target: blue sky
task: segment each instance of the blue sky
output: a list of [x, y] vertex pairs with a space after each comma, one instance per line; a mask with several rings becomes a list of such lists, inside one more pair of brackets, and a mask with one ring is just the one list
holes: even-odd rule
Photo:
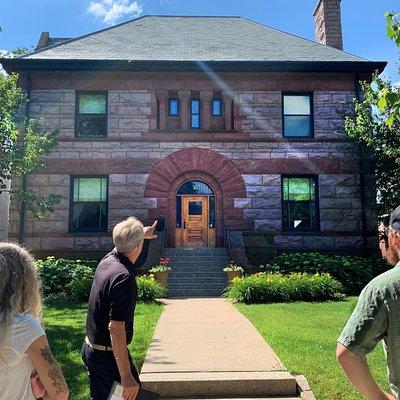
[[[52, 37], [74, 37], [100, 29], [132, 18], [138, 15], [154, 14], [177, 15], [238, 15], [310, 39], [314, 39], [314, 28], [312, 12], [317, 0], [146, 0], [63, 0], [0, 0], [1, 5], [0, 24], [3, 30], [0, 34], [0, 50], [10, 50], [21, 46], [30, 47], [36, 45], [39, 36], [42, 31], [49, 31]], [[395, 46], [386, 36], [384, 13], [387, 9], [400, 12], [400, 0], [342, 0], [342, 19], [345, 51], [373, 60], [383, 60], [389, 62], [385, 75], [396, 82], [400, 81], [398, 69], [399, 50]]]

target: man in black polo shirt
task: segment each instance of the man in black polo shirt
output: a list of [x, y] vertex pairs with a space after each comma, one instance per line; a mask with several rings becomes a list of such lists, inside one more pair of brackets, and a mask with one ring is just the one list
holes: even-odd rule
[[89, 374], [91, 400], [107, 400], [111, 391], [114, 380], [120, 382], [124, 389], [123, 394], [124, 400], [134, 400], [138, 393], [140, 385], [139, 375], [133, 363], [127, 347], [133, 337], [133, 318], [135, 307], [137, 290], [134, 263], [141, 253], [144, 239], [152, 239], [156, 237], [154, 233], [156, 222], [150, 227], [143, 227], [143, 223], [132, 217], [114, 226], [113, 233], [114, 250], [107, 254], [100, 262], [96, 270], [89, 299], [86, 327], [86, 338], [82, 348], [82, 358]]

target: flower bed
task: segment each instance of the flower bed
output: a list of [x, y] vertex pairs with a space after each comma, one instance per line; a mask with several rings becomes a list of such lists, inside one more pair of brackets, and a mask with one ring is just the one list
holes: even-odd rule
[[284, 253], [272, 259], [270, 263], [260, 266], [261, 270], [265, 272], [277, 272], [287, 274], [294, 272], [307, 273], [313, 274], [318, 273], [328, 273], [337, 280], [342, 283], [345, 294], [359, 294], [363, 287], [376, 276], [386, 271], [390, 268], [386, 261], [378, 257], [362, 257], [330, 255], [326, 255], [315, 252], [308, 253]]
[[267, 273], [261, 272], [256, 274], [234, 279], [224, 292], [224, 296], [238, 302], [242, 302], [247, 304], [256, 303], [262, 303], [281, 302], [301, 300], [306, 301], [329, 300], [341, 299], [342, 285], [328, 274], [319, 274], [293, 273], [286, 275], [279, 273]]

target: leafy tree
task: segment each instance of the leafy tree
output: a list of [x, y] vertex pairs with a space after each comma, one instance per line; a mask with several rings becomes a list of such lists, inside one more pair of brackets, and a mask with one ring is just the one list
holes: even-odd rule
[[[379, 214], [385, 214], [400, 204], [400, 88], [375, 74], [372, 84], [365, 82], [360, 83], [364, 94], [362, 100], [355, 102], [355, 114], [345, 118], [345, 129], [349, 137], [361, 144], [364, 149], [364, 155], [370, 162], [374, 169], [378, 194], [378, 210]], [[386, 14], [388, 37], [392, 39], [399, 48], [400, 46], [400, 27], [399, 14], [391, 12]]]
[[61, 196], [53, 194], [48, 194], [41, 196], [34, 190], [25, 189], [21, 186], [13, 185], [12, 189], [7, 189], [7, 180], [17, 182], [22, 178], [36, 169], [45, 165], [43, 156], [49, 154], [55, 143], [56, 132], [47, 131], [42, 127], [39, 121], [32, 120], [26, 121], [21, 112], [28, 103], [26, 96], [18, 85], [18, 74], [4, 75], [0, 74], [0, 193], [9, 190], [13, 198], [21, 204], [25, 204], [26, 209], [32, 212], [35, 218], [42, 219], [46, 211], [53, 211], [56, 204], [61, 200]]

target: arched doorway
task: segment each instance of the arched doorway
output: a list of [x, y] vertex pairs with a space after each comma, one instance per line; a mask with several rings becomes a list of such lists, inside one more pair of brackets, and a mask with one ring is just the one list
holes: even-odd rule
[[200, 247], [216, 247], [216, 241], [215, 195], [213, 189], [206, 183], [198, 179], [192, 179], [184, 182], [179, 186], [176, 192], [175, 241], [176, 247], [187, 247], [191, 248]]
[[167, 247], [180, 246], [181, 241], [176, 239], [176, 194], [180, 186], [188, 180], [199, 180], [211, 187], [215, 195], [216, 211], [216, 246], [224, 247], [224, 228], [238, 227], [249, 229], [249, 221], [243, 219], [243, 209], [234, 207], [234, 198], [246, 198], [246, 187], [240, 169], [232, 160], [213, 150], [194, 147], [179, 150], [174, 152], [162, 159], [150, 170], [145, 189], [145, 198], [156, 198], [158, 207], [149, 209], [149, 222], [161, 215], [166, 218], [167, 234]]

